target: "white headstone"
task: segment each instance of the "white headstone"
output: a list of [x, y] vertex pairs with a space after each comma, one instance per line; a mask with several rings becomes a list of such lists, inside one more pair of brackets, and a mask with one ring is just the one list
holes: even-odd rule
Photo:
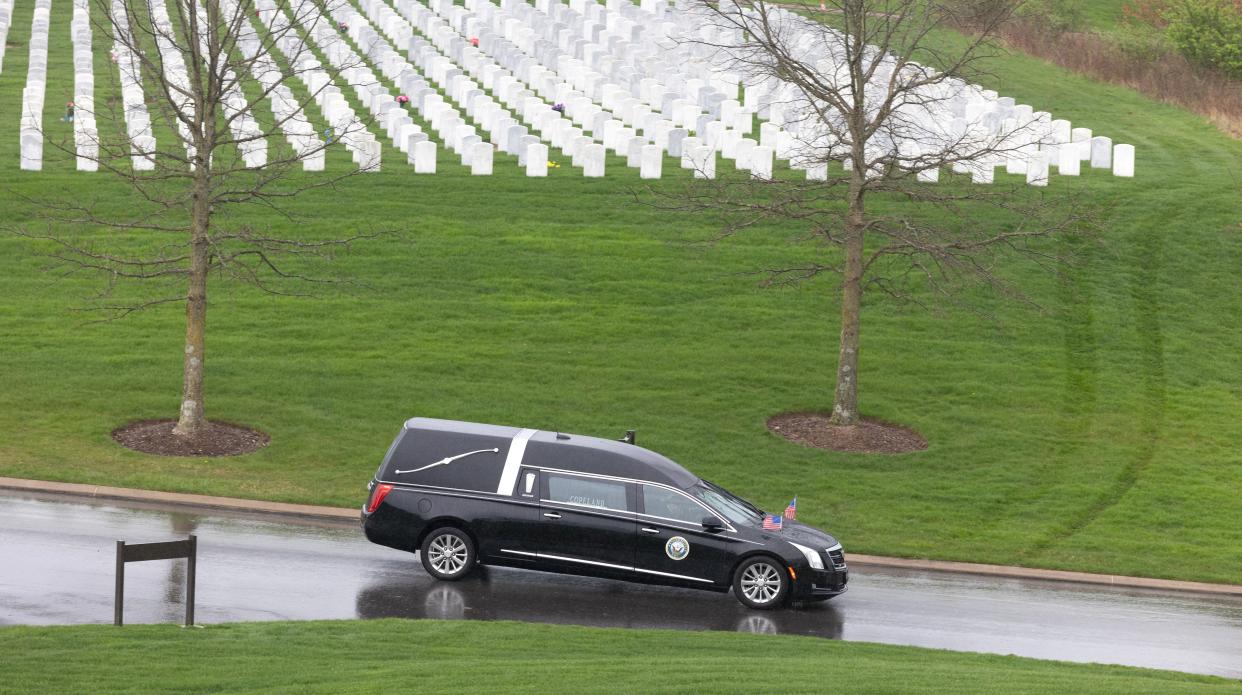
[[1035, 186], [1047, 186], [1049, 177], [1049, 166], [1048, 153], [1045, 151], [1039, 151], [1032, 154], [1028, 160], [1026, 170], [1026, 180], [1028, 184]]
[[43, 148], [43, 138], [41, 132], [23, 133], [20, 137], [20, 170], [37, 171], [42, 170]]
[[688, 131], [683, 128], [675, 128], [668, 131], [668, 152], [670, 156], [677, 157], [681, 157], [683, 153], [683, 144], [686, 140], [688, 136]]
[[414, 144], [412, 150], [412, 159], [416, 174], [432, 174], [436, 173], [437, 146], [435, 142], [430, 140], [422, 140]]
[[464, 137], [460, 141], [458, 149], [461, 166], [471, 166], [473, 153], [474, 153], [473, 146], [483, 141], [480, 136], [471, 134]]
[[1114, 147], [1113, 154], [1113, 175], [1120, 177], [1133, 177], [1135, 174], [1135, 149], [1133, 145], [1127, 144], [1119, 144]]
[[751, 155], [754, 148], [758, 146], [757, 142], [748, 138], [741, 138], [733, 148], [733, 152], [735, 159], [735, 167], [737, 170], [748, 171], [751, 169]]
[[703, 146], [703, 141], [697, 137], [687, 137], [682, 142], [682, 152], [680, 156], [680, 166], [684, 169], [694, 169], [694, 164], [692, 155], [693, 151], [699, 147]]
[[1104, 136], [1097, 136], [1092, 138], [1091, 145], [1090, 167], [1094, 168], [1109, 169], [1112, 165], [1112, 150], [1113, 146], [1111, 138]]
[[494, 148], [491, 143], [481, 141], [471, 144], [470, 162], [471, 172], [472, 175], [491, 175], [493, 172], [493, 164]]
[[1091, 150], [1092, 130], [1088, 128], [1074, 128], [1072, 131], [1072, 142], [1077, 146], [1080, 160], [1089, 160], [1091, 156]]
[[1057, 162], [1059, 174], [1069, 176], [1080, 176], [1081, 161], [1078, 155], [1078, 151], [1076, 147], [1061, 147], [1058, 152], [1059, 161]]
[[971, 162], [969, 166], [972, 183], [983, 184], [991, 184], [994, 180], [994, 170], [995, 166], [992, 161], [985, 159], [984, 160]]
[[754, 178], [764, 180], [772, 179], [774, 155], [773, 147], [761, 145], [752, 148], [749, 154], [750, 166], [751, 173]]
[[694, 172], [694, 178], [710, 179], [714, 179], [716, 175], [716, 152], [714, 148], [709, 146], [701, 146], [696, 148], [691, 154], [692, 161]]
[[525, 154], [525, 163], [526, 175], [529, 177], [546, 177], [548, 170], [548, 157], [549, 153], [547, 145], [540, 143], [533, 143], [526, 146]]
[[584, 176], [589, 177], [603, 177], [605, 172], [605, 160], [606, 150], [603, 145], [596, 143], [592, 143], [583, 148], [583, 162]]
[[359, 169], [364, 172], [371, 173], [376, 173], [380, 171], [381, 167], [381, 154], [382, 148], [381, 143], [377, 140], [371, 139], [363, 141], [360, 145], [360, 154]]
[[641, 157], [640, 178], [645, 179], [661, 179], [664, 150], [657, 145], [646, 145], [641, 148]]
[[647, 144], [646, 139], [640, 136], [633, 136], [627, 140], [625, 152], [627, 160], [626, 166], [630, 168], [641, 168], [643, 160], [643, 149]]

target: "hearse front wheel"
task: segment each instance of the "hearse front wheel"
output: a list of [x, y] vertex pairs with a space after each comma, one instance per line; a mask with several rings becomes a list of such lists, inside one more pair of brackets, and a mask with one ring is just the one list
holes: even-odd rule
[[473, 542], [465, 532], [453, 527], [445, 527], [434, 530], [424, 539], [420, 554], [422, 563], [427, 572], [437, 579], [451, 581], [459, 579], [467, 574], [474, 566], [476, 559], [476, 552]]
[[753, 609], [772, 609], [782, 604], [790, 592], [790, 582], [783, 569], [775, 560], [767, 557], [757, 557], [746, 561], [739, 566], [734, 576], [733, 587], [735, 595], [742, 604]]

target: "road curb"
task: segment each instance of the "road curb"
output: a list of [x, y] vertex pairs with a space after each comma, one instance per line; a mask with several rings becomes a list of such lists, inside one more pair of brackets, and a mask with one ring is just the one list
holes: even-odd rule
[[0, 489], [69, 495], [79, 497], [136, 501], [160, 504], [167, 504], [205, 509], [218, 509], [244, 512], [334, 520], [348, 519], [357, 521], [360, 510], [245, 499], [105, 486], [0, 477]]
[[[90, 498], [134, 501], [206, 509], [212, 509], [338, 521], [345, 519], [357, 520], [359, 510], [321, 506], [94, 485], [0, 477], [0, 489]], [[854, 565], [978, 575], [1028, 580], [1042, 580], [1117, 587], [1242, 596], [1242, 585], [1222, 584], [1022, 567], [924, 559], [901, 558], [848, 553], [848, 561]]]

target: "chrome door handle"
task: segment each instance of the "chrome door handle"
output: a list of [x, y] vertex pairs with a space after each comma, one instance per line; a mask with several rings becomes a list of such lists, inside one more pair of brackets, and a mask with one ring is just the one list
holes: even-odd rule
[[659, 534], [660, 532], [659, 530], [654, 528], [645, 527], [641, 529], [642, 532], [652, 534]]
[[543, 516], [552, 519], [560, 519], [561, 515], [557, 513], [548, 512], [543, 514]]

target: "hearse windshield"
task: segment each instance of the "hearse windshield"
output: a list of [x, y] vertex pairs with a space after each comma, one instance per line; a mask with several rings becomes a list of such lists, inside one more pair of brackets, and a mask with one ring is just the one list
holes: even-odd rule
[[717, 512], [735, 523], [744, 524], [756, 524], [761, 523], [764, 516], [763, 512], [753, 505], [722, 488], [706, 480], [701, 480], [688, 491], [694, 496]]

